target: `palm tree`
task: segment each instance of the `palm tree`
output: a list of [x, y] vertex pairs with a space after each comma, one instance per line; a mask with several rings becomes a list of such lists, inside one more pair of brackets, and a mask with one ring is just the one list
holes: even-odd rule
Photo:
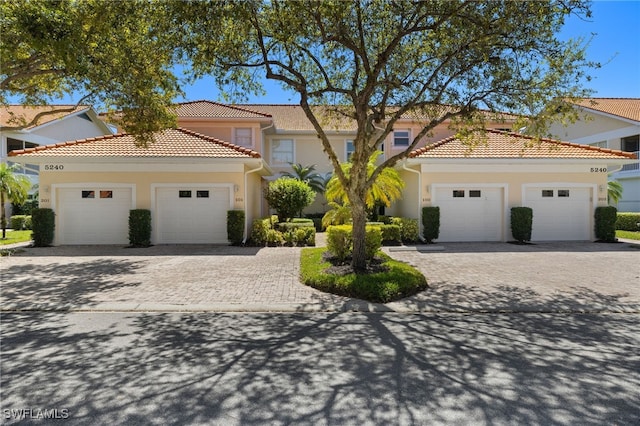
[[608, 182], [608, 204], [617, 204], [622, 196], [623, 188], [620, 182], [616, 181], [617, 180], [613, 180]]
[[2, 230], [2, 238], [6, 239], [6, 228], [7, 224], [5, 206], [5, 201], [9, 201], [17, 204], [21, 204], [27, 199], [28, 193], [31, 183], [27, 177], [23, 175], [15, 173], [15, 172], [18, 167], [17, 165], [9, 165], [5, 163], [0, 163], [0, 205], [1, 215], [0, 219]]
[[[385, 168], [376, 178], [366, 195], [365, 203], [369, 209], [375, 208], [376, 203], [380, 203], [388, 207], [395, 201], [402, 197], [402, 190], [405, 184], [396, 169], [390, 168]], [[343, 205], [348, 205], [348, 198], [346, 192], [336, 175], [330, 179], [326, 189], [326, 198], [331, 201], [333, 200], [338, 201]], [[380, 151], [375, 151], [369, 158], [367, 166], [368, 176], [371, 176], [376, 168], [376, 160], [383, 153]], [[348, 180], [352, 165], [351, 161], [341, 165], [343, 171]]]
[[323, 193], [325, 190], [325, 178], [321, 175], [315, 171], [316, 165], [304, 166], [300, 164], [289, 163], [293, 169], [293, 173], [287, 172], [281, 172], [282, 176], [290, 177], [307, 183], [316, 193]]

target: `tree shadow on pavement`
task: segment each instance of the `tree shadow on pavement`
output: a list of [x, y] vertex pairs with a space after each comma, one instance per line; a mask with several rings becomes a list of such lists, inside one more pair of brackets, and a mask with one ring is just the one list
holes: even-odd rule
[[52, 308], [63, 310], [75, 306], [89, 306], [94, 303], [93, 296], [113, 290], [129, 286], [138, 286], [140, 282], [131, 282], [128, 278], [134, 275], [136, 270], [143, 266], [143, 262], [99, 258], [78, 263], [52, 263], [44, 265], [36, 265], [26, 264], [5, 266], [0, 274], [3, 283], [1, 297], [2, 303], [29, 309], [48, 309]]
[[583, 315], [502, 314], [498, 315], [320, 313], [316, 314], [91, 314], [13, 313], [2, 316], [2, 410], [27, 407], [68, 409], [70, 417], [65, 424], [456, 424], [634, 424], [640, 413], [640, 363], [636, 352], [640, 344], [638, 315]]

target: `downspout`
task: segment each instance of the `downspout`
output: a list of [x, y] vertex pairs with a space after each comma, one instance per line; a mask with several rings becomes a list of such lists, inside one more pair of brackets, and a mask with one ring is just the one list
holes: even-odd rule
[[264, 167], [264, 160], [261, 159], [260, 165], [256, 168], [247, 171], [244, 175], [244, 199], [245, 221], [245, 229], [243, 241], [243, 245], [245, 244], [248, 238], [249, 232], [249, 226], [248, 203], [248, 175], [255, 172], [261, 171]]
[[423, 234], [422, 217], [421, 219], [422, 210], [421, 205], [422, 201], [422, 195], [421, 193], [422, 189], [421, 178], [422, 172], [407, 167], [407, 160], [404, 160], [402, 164], [403, 170], [414, 173], [418, 174], [418, 204], [417, 202], [418, 213], [417, 217], [419, 228], [419, 239], [424, 242]]

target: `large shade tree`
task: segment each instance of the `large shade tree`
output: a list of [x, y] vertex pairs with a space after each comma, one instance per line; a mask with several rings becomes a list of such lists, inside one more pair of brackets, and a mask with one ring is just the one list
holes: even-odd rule
[[[467, 128], [481, 126], [488, 116], [479, 110], [534, 114], [538, 120], [528, 128], [539, 131], [552, 114], [569, 113], [560, 100], [588, 94], [578, 86], [590, 64], [585, 59], [582, 41], [561, 41], [557, 35], [568, 14], [589, 15], [588, 5], [578, 0], [562, 0], [538, 2], [494, 1], [313, 1], [267, 1], [207, 1], [178, 4], [188, 40], [183, 46], [192, 61], [195, 75], [214, 74], [219, 85], [229, 87], [232, 95], [256, 87], [257, 76], [278, 81], [299, 95], [299, 103], [317, 133], [319, 140], [334, 167], [336, 177], [345, 189], [352, 211], [354, 244], [353, 266], [357, 271], [366, 268], [364, 240], [367, 192], [382, 171], [406, 157], [433, 128], [448, 120]], [[368, 159], [390, 133], [398, 120], [405, 117], [413, 117], [421, 127], [404, 151], [390, 155], [370, 174], [367, 169]], [[350, 173], [346, 175], [328, 138], [327, 117], [351, 120], [357, 127]], [[330, 108], [314, 108], [314, 105], [330, 105]]]

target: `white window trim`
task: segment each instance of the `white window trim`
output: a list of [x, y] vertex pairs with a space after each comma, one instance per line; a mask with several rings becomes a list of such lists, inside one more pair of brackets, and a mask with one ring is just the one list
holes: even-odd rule
[[352, 153], [352, 155], [355, 151], [354, 139], [346, 139], [344, 140], [345, 152], [345, 157], [344, 155], [345, 161], [349, 161], [349, 155], [348, 146], [348, 142], [351, 142], [354, 148], [354, 150]]
[[275, 138], [277, 139], [272, 139], [269, 147], [269, 151], [270, 165], [278, 167], [279, 166], [288, 166], [287, 162], [282, 163], [274, 161], [273, 153], [274, 145], [274, 141], [291, 141], [292, 145], [292, 159], [291, 163], [296, 163], [296, 143], [294, 138]]
[[[398, 128], [400, 129], [394, 129], [392, 135], [392, 145], [395, 149], [396, 147], [400, 148], [406, 148], [411, 145], [412, 139], [412, 132], [410, 128], [402, 129]], [[396, 131], [400, 132], [405, 130], [408, 134], [408, 144], [406, 145], [397, 145], [395, 142], [396, 138], [395, 133]]]

